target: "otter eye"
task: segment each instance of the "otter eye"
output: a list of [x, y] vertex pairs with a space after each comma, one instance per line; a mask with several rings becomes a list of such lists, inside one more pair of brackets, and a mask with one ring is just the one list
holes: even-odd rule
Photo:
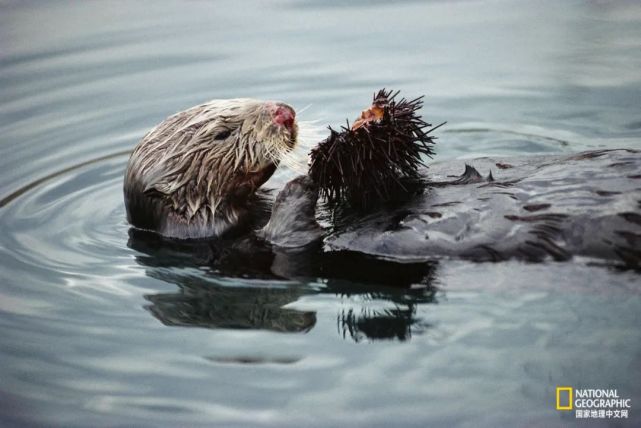
[[216, 140], [224, 140], [224, 139], [228, 138], [231, 133], [231, 130], [227, 129], [226, 129], [217, 134], [214, 138]]

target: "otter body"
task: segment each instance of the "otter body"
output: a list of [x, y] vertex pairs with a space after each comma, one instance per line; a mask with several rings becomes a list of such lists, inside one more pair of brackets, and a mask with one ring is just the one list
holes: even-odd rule
[[323, 234], [322, 229], [315, 219], [316, 204], [319, 195], [318, 189], [309, 176], [299, 176], [289, 182], [279, 194], [273, 204], [270, 221], [256, 234], [261, 238], [279, 247], [289, 248], [303, 247], [319, 240]]
[[[443, 258], [460, 258], [478, 261], [496, 261], [515, 259], [537, 262], [548, 260], [565, 261], [579, 255], [624, 267], [641, 269], [641, 151], [624, 149], [593, 151], [570, 155], [518, 157], [501, 159], [487, 158], [437, 163], [430, 165], [428, 189], [401, 204], [391, 204], [365, 214], [343, 210], [335, 211], [333, 228], [323, 239], [323, 252], [330, 253], [353, 252], [406, 263], [437, 260]], [[307, 223], [300, 216], [299, 206], [310, 206], [310, 199], [316, 199], [317, 189], [302, 186], [299, 177], [286, 185], [279, 198], [288, 198], [288, 203], [274, 205], [272, 218], [261, 234], [267, 238], [284, 236], [286, 227], [293, 228], [302, 236], [301, 225], [309, 224], [307, 237], [314, 237], [317, 229], [312, 215]]]
[[[325, 239], [326, 249], [333, 251], [347, 250], [406, 261], [429, 260], [446, 257], [464, 258], [479, 261], [495, 261], [518, 259], [537, 262], [547, 260], [565, 261], [577, 256], [610, 261], [625, 267], [641, 269], [641, 151], [623, 149], [584, 152], [572, 155], [519, 157], [500, 159], [488, 158], [432, 164], [429, 170], [433, 186], [402, 206], [380, 210], [354, 222], [346, 222]], [[457, 178], [465, 166], [466, 172]]]
[[252, 198], [257, 190], [274, 172], [281, 158], [295, 146], [297, 134], [294, 110], [286, 104], [245, 99], [211, 101], [176, 114], [168, 118], [145, 135], [130, 157], [124, 180], [125, 203], [129, 222], [138, 228], [154, 231], [171, 238], [202, 238], [219, 236], [242, 224], [248, 216]]

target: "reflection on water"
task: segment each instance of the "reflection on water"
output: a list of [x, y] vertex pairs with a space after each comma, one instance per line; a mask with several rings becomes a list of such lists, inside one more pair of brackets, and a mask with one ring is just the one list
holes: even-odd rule
[[[302, 296], [329, 293], [348, 299], [356, 297], [360, 301], [387, 301], [393, 306], [377, 309], [360, 306], [341, 308], [336, 318], [340, 336], [359, 342], [364, 338], [372, 340], [383, 339], [407, 340], [427, 327], [416, 316], [416, 304], [436, 302], [435, 289], [436, 263], [396, 263], [348, 252], [324, 253], [316, 246], [293, 250], [274, 248], [263, 242], [250, 237], [207, 241], [180, 241], [164, 239], [155, 234], [131, 229], [128, 246], [138, 251], [136, 262], [145, 267], [146, 275], [177, 286], [177, 292], [144, 295], [151, 304], [145, 307], [164, 324], [170, 326], [266, 330], [280, 332], [308, 332], [316, 324], [316, 312], [287, 308], [288, 304], [298, 301]], [[221, 285], [217, 280], [220, 276], [254, 278], [241, 286], [229, 284]], [[323, 282], [323, 287], [310, 288], [302, 287], [300, 281], [318, 278]]]
[[392, 309], [375, 310], [361, 309], [360, 314], [354, 309], [343, 310], [338, 317], [339, 332], [345, 337], [349, 335], [355, 342], [359, 342], [364, 339], [376, 340], [385, 339], [397, 339], [402, 341], [409, 340], [413, 334], [421, 333], [428, 325], [422, 323], [416, 317], [416, 306], [410, 303], [408, 304], [398, 305]]
[[[209, 284], [205, 281], [194, 280], [190, 281], [183, 277], [174, 279], [179, 287], [180, 292], [150, 295], [144, 297], [152, 303], [146, 308], [165, 325], [172, 326], [218, 328], [243, 329], [261, 329], [282, 332], [305, 332], [313, 328], [316, 321], [316, 313], [284, 308], [287, 304], [295, 301], [302, 295], [293, 288], [253, 287], [228, 287]], [[164, 280], [172, 280], [165, 276]]]

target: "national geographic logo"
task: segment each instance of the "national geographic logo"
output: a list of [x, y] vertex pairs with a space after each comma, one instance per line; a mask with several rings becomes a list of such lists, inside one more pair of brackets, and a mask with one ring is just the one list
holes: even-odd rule
[[628, 418], [631, 406], [631, 399], [627, 398], [621, 397], [617, 389], [574, 388], [570, 386], [558, 386], [556, 389], [556, 410], [563, 411], [570, 411], [575, 410], [575, 418], [580, 419], [590, 418], [609, 419]]
[[573, 410], [573, 400], [572, 402], [573, 394], [573, 388], [566, 386], [561, 386], [556, 388], [556, 410]]

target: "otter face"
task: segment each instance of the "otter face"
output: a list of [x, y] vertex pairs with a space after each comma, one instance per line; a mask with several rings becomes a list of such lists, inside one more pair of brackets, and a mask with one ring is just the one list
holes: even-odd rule
[[[242, 123], [235, 132], [241, 145], [248, 151], [254, 151], [249, 155], [258, 161], [264, 161], [268, 164], [261, 162], [261, 167], [271, 163], [278, 165], [296, 145], [298, 130], [298, 126], [295, 120], [295, 111], [289, 106], [283, 103], [269, 101], [267, 102], [258, 102], [253, 108], [249, 107], [244, 115]], [[253, 141], [250, 145], [244, 141]]]
[[171, 116], [147, 134], [133, 152], [127, 168], [124, 187], [128, 218], [134, 226], [157, 230], [166, 236], [191, 237], [216, 236], [240, 221], [248, 199], [273, 173], [280, 162], [296, 145], [298, 129], [293, 108], [283, 103], [245, 99], [211, 101]]

